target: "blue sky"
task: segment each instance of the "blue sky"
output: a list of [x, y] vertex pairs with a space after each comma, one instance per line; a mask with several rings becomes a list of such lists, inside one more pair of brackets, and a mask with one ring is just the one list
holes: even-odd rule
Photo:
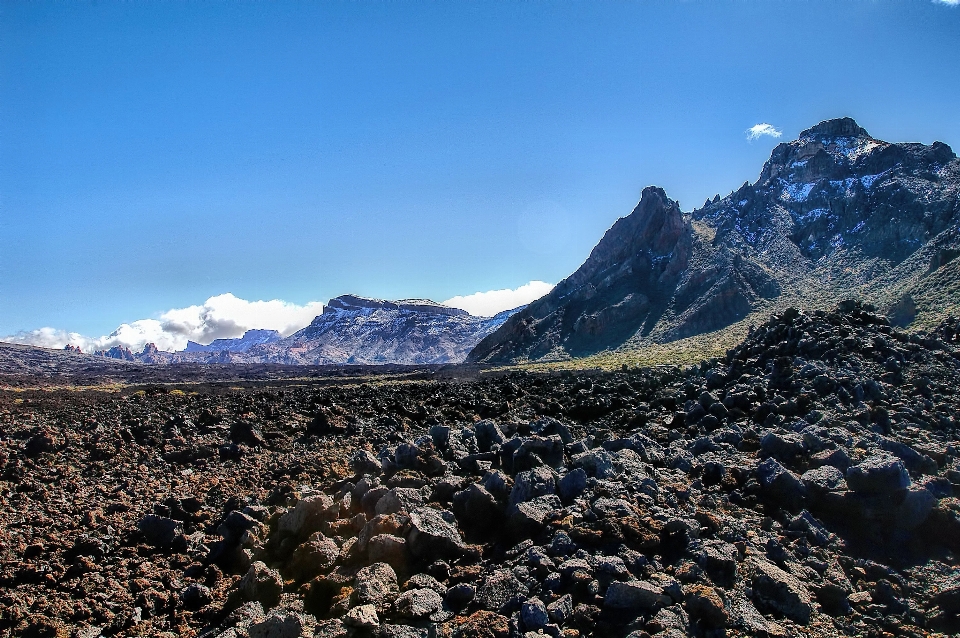
[[0, 7], [0, 336], [45, 327], [102, 335], [125, 323], [156, 318], [228, 292], [243, 300], [283, 300], [300, 306], [347, 292], [387, 298], [428, 297], [439, 300], [481, 291], [517, 288], [534, 280], [555, 283], [576, 269], [615, 218], [629, 214], [645, 185], [659, 184], [687, 210], [757, 177], [777, 138], [747, 139], [746, 129], [765, 122], [784, 132], [781, 142], [823, 119], [849, 115], [882, 140], [960, 143], [960, 7], [943, 1], [705, 1], [697, 2], [413, 2], [3, 3]]

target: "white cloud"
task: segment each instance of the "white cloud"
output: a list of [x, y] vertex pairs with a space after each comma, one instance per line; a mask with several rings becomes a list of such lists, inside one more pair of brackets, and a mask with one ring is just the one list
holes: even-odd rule
[[767, 123], [759, 123], [747, 129], [747, 140], [754, 140], [758, 139], [762, 136], [770, 136], [776, 138], [780, 138], [782, 135], [782, 131]]
[[479, 292], [464, 296], [456, 296], [441, 303], [445, 305], [462, 309], [476, 316], [492, 316], [502, 311], [512, 309], [529, 303], [547, 294], [553, 289], [554, 285], [540, 281], [532, 281], [515, 289], [507, 289]]
[[74, 333], [47, 327], [36, 330], [20, 332], [12, 336], [0, 337], [0, 341], [33, 345], [52, 348], [62, 348], [67, 344], [78, 346], [85, 352], [107, 349], [117, 345], [126, 346], [137, 353], [148, 343], [154, 343], [160, 350], [175, 351], [184, 349], [188, 340], [206, 344], [215, 339], [240, 337], [248, 329], [274, 329], [286, 336], [307, 325], [323, 310], [322, 302], [310, 302], [301, 306], [280, 300], [250, 301], [239, 298], [230, 293], [210, 297], [202, 304], [166, 311], [156, 319], [143, 319], [121, 325], [109, 335], [93, 338]]
[[945, 4], [951, 6], [956, 6], [960, 5], [960, 0], [932, 0], [935, 2], [933, 3]]

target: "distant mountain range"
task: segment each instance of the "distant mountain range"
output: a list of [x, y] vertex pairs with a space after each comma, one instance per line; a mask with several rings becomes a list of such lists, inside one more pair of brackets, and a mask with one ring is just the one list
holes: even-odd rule
[[607, 351], [629, 351], [681, 339], [747, 326], [788, 305], [825, 309], [848, 297], [876, 305], [898, 326], [931, 327], [960, 308], [960, 161], [947, 144], [891, 143], [876, 139], [849, 117], [825, 121], [801, 133], [796, 140], [776, 146], [757, 179], [686, 214], [660, 187], [646, 187], [636, 208], [609, 229], [580, 268], [543, 297], [527, 306], [484, 319], [425, 299], [389, 301], [346, 295], [332, 299], [309, 326], [285, 338], [271, 330], [250, 330], [239, 339], [219, 339], [206, 346], [191, 342], [183, 352], [163, 353], [150, 344], [139, 354], [120, 346], [96, 354], [143, 363], [440, 364], [466, 361], [490, 364], [571, 359]]
[[216, 339], [208, 345], [203, 345], [189, 340], [184, 352], [204, 352], [204, 353], [225, 351], [230, 352], [246, 352], [254, 346], [272, 343], [279, 341], [283, 338], [277, 330], [252, 329], [245, 332], [240, 338], [224, 339]]
[[828, 120], [802, 132], [797, 140], [776, 146], [755, 184], [748, 183], [723, 198], [718, 195], [687, 215], [660, 188], [647, 187], [633, 213], [612, 225], [583, 265], [548, 294], [514, 315], [470, 353], [468, 361], [491, 363], [562, 359], [618, 349], [631, 349], [716, 331], [739, 322], [754, 321], [788, 303], [822, 309], [847, 296], [878, 305], [898, 325], [930, 326], [960, 307], [960, 175], [960, 162], [947, 144], [889, 143], [873, 138], [851, 118]]
[[242, 337], [234, 339], [217, 339], [207, 346], [190, 341], [184, 351], [171, 353], [160, 351], [151, 343], [139, 354], [119, 346], [95, 353], [117, 359], [147, 363], [270, 363], [302, 365], [349, 364], [441, 364], [462, 362], [468, 353], [481, 339], [495, 331], [517, 309], [502, 312], [493, 317], [475, 317], [464, 311], [424, 299], [389, 301], [344, 295], [331, 300], [309, 326], [285, 338], [274, 330], [249, 330]]

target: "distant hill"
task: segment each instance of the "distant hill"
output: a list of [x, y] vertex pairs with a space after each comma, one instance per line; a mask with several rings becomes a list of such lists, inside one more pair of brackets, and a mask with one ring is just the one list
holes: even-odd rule
[[279, 332], [275, 330], [265, 330], [256, 329], [246, 331], [242, 337], [230, 339], [216, 339], [208, 345], [202, 345], [189, 340], [184, 352], [219, 352], [223, 351], [234, 352], [245, 352], [254, 346], [276, 342], [282, 338]]
[[660, 188], [647, 187], [634, 211], [609, 229], [584, 264], [550, 293], [511, 317], [499, 330], [482, 340], [468, 357], [469, 361], [491, 363], [563, 359], [675, 340], [722, 329], [738, 322], [762, 318], [785, 303], [824, 308], [849, 296], [878, 305], [898, 326], [932, 326], [960, 306], [960, 162], [947, 144], [890, 143], [873, 138], [851, 118], [825, 121], [801, 133], [797, 140], [777, 145], [755, 184], [746, 184], [723, 198], [718, 195], [687, 215]]
[[424, 299], [389, 301], [344, 295], [331, 300], [309, 326], [285, 338], [271, 330], [249, 330], [239, 339], [219, 339], [206, 346], [190, 342], [184, 351], [172, 353], [160, 351], [150, 343], [138, 354], [120, 346], [96, 354], [121, 360], [155, 364], [186, 363], [220, 364], [237, 363], [304, 365], [349, 364], [371, 365], [380, 364], [414, 365], [460, 363], [480, 340], [494, 331], [516, 310], [505, 311], [493, 317], [475, 317], [464, 311]]

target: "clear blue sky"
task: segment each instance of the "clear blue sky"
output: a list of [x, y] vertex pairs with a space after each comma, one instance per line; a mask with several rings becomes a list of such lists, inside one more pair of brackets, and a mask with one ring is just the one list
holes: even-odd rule
[[323, 300], [347, 292], [390, 298], [421, 296], [439, 299], [542, 280], [554, 283], [573, 271], [616, 218], [630, 213], [644, 185], [659, 184], [687, 210], [756, 177], [777, 140], [767, 137], [748, 143], [744, 130], [763, 121], [783, 130], [783, 142], [822, 119], [850, 115], [875, 136], [892, 141], [941, 141], [960, 147], [960, 6], [928, 1], [705, 1], [695, 2], [188, 2], [79, 3], [10, 1], [0, 4], [0, 335], [47, 325], [101, 335], [120, 324], [228, 292], [247, 299]]

